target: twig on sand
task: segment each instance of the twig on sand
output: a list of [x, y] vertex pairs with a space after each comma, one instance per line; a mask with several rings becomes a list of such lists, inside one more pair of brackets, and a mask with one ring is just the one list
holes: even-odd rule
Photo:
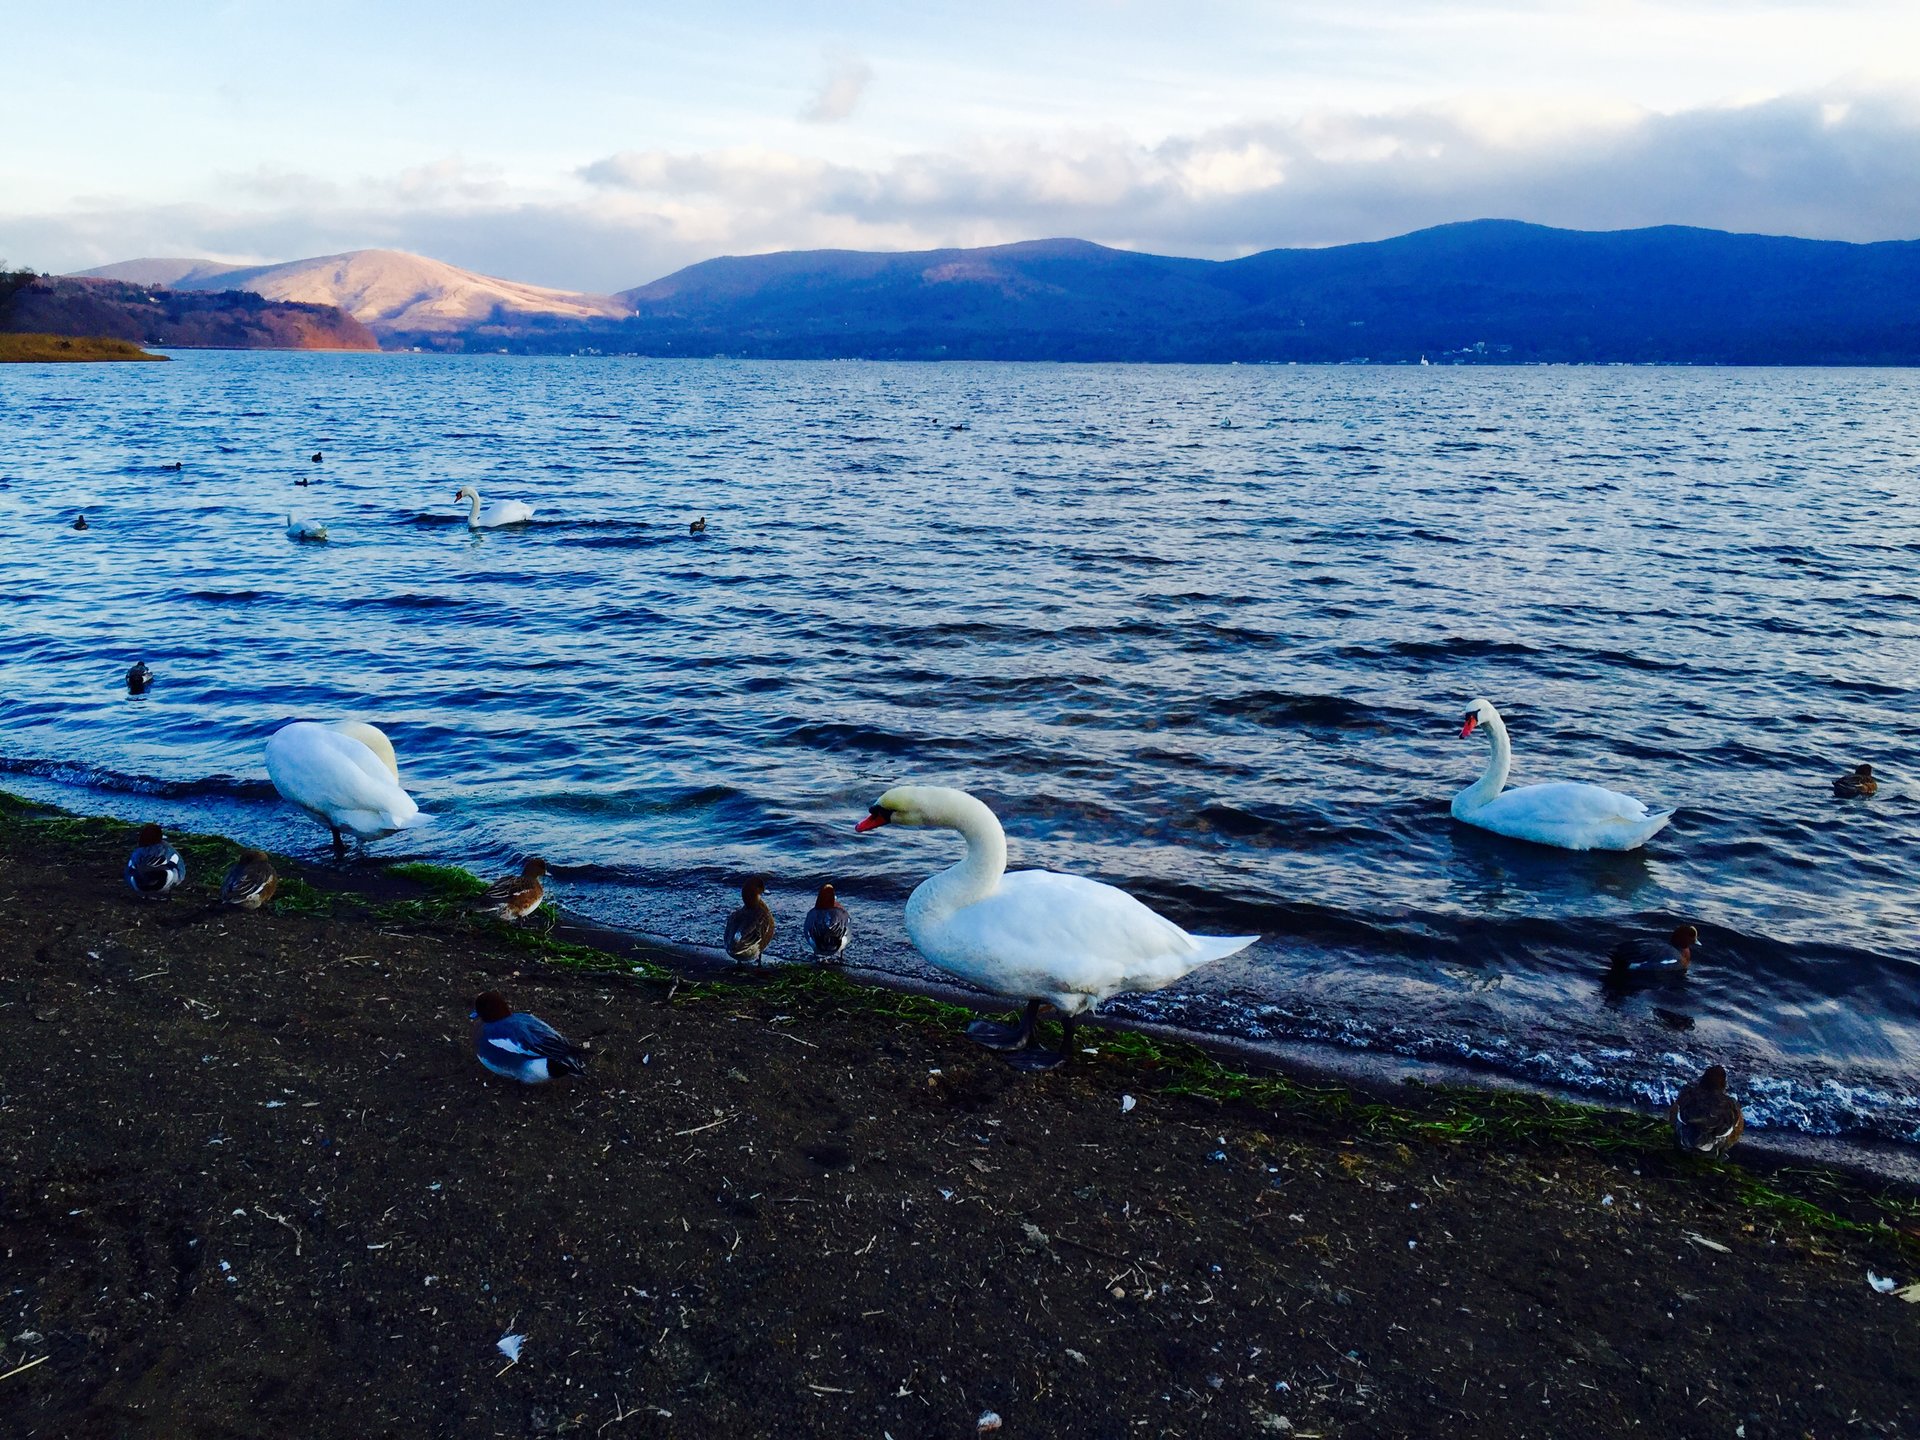
[[1, 1382], [23, 1372], [34, 1368], [47, 1360], [50, 1356], [43, 1356], [28, 1362], [0, 1375]]
[[702, 1125], [685, 1130], [674, 1132], [676, 1137], [683, 1137], [714, 1128], [736, 1117], [739, 1112], [735, 1111]]

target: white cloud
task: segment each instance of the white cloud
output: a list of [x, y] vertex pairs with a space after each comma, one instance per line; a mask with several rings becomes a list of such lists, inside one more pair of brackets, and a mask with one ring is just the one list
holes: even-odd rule
[[838, 122], [849, 117], [860, 103], [872, 79], [872, 68], [864, 61], [854, 56], [839, 56], [830, 60], [828, 71], [811, 101], [800, 111], [799, 118], [805, 122], [818, 124]]
[[378, 244], [410, 249], [505, 277], [592, 290], [622, 289], [715, 254], [829, 246], [894, 250], [1069, 235], [1166, 253], [1224, 257], [1272, 247], [1369, 240], [1448, 221], [1494, 216], [1593, 230], [1671, 223], [1854, 240], [1920, 237], [1920, 89], [1861, 85], [1663, 113], [1606, 104], [1437, 103], [1376, 112], [1322, 110], [1294, 118], [1250, 120], [1145, 144], [1116, 130], [991, 137], [856, 162], [771, 146], [617, 152], [533, 184], [452, 159], [336, 186], [276, 171], [228, 178], [204, 205], [146, 206], [96, 198], [56, 215], [0, 216], [0, 252], [46, 268], [71, 269], [147, 253], [277, 260]]

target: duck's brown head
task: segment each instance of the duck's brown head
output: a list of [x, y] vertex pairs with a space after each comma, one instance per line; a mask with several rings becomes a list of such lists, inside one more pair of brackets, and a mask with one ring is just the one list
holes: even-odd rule
[[750, 906], [760, 901], [768, 881], [763, 877], [756, 876], [749, 878], [742, 883], [741, 896], [744, 903]]
[[474, 1013], [478, 1019], [488, 1023], [505, 1019], [512, 1014], [511, 1008], [503, 995], [495, 991], [488, 991], [479, 995], [474, 1002]]
[[538, 879], [545, 876], [548, 872], [547, 863], [541, 857], [531, 857], [523, 863], [522, 877], [530, 879]]
[[1856, 766], [1853, 775], [1858, 780], [1871, 780], [1873, 776], [1872, 765], [1863, 763]]
[[1724, 1068], [1717, 1064], [1708, 1068], [1703, 1074], [1699, 1083], [1706, 1090], [1717, 1093], [1726, 1093], [1729, 1078]]
[[1670, 941], [1675, 948], [1684, 951], [1688, 951], [1699, 943], [1699, 938], [1697, 928], [1689, 923], [1675, 928], [1670, 937]]
[[835, 886], [829, 882], [821, 885], [817, 895], [815, 909], [832, 909], [836, 903]]
[[137, 843], [142, 846], [155, 845], [163, 842], [164, 837], [162, 829], [158, 824], [148, 823], [141, 826], [137, 834]]

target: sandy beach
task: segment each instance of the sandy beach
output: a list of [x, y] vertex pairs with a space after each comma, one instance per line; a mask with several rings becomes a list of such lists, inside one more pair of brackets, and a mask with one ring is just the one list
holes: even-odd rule
[[[1654, 1121], [1493, 1094], [1418, 1089], [1377, 1098], [1231, 1072], [1201, 1055], [1094, 1028], [1071, 1071], [1023, 1078], [965, 1041], [952, 1008], [784, 967], [716, 984], [551, 939], [550, 912], [517, 933], [463, 916], [459, 877], [279, 862], [290, 882], [271, 911], [241, 915], [209, 906], [234, 845], [179, 837], [191, 878], [176, 899], [143, 903], [120, 880], [132, 828], [8, 804], [0, 818], [0, 1027], [11, 1062], [4, 1085], [5, 1434], [47, 1436], [813, 1435], [1768, 1436], [1908, 1435], [1920, 1430], [1920, 1309], [1868, 1284], [1920, 1279], [1920, 1206], [1834, 1173], [1695, 1163], [1672, 1152]], [[482, 1073], [470, 1053], [466, 1011], [490, 987], [594, 1049], [585, 1083], [526, 1089]]]

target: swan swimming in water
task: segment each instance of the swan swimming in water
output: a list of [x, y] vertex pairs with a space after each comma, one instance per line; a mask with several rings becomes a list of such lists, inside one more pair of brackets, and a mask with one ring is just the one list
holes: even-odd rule
[[329, 539], [326, 527], [320, 522], [309, 519], [296, 519], [289, 513], [287, 519], [285, 532], [290, 539], [302, 542], [325, 542]]
[[470, 530], [497, 528], [527, 523], [534, 517], [534, 509], [523, 502], [510, 500], [496, 502], [483, 511], [481, 497], [474, 487], [463, 486], [456, 492], [455, 501], [468, 500], [470, 508], [467, 523]]
[[1597, 785], [1573, 782], [1551, 782], [1504, 790], [1513, 758], [1508, 733], [1499, 713], [1487, 700], [1475, 700], [1466, 714], [1460, 736], [1469, 737], [1477, 727], [1486, 729], [1492, 753], [1482, 778], [1456, 795], [1450, 810], [1455, 819], [1510, 837], [1565, 849], [1626, 851], [1638, 848], [1668, 823], [1674, 809], [1651, 811], [1641, 800]]
[[281, 796], [329, 828], [337, 855], [347, 853], [342, 831], [350, 831], [363, 841], [430, 823], [400, 784], [397, 762], [391, 743], [377, 727], [352, 719], [330, 725], [304, 721], [289, 723], [274, 734], [266, 746], [266, 764], [273, 784]]
[[[932, 964], [990, 993], [1027, 1000], [1025, 1015], [1016, 1027], [976, 1020], [968, 1035], [1024, 1071], [1049, 1070], [1071, 1059], [1076, 1018], [1118, 992], [1164, 989], [1200, 966], [1229, 956], [1254, 943], [1259, 937], [1192, 935], [1115, 886], [1039, 869], [1007, 872], [1004, 830], [986, 804], [962, 791], [944, 787], [906, 785], [889, 789], [855, 828], [863, 833], [888, 824], [956, 829], [968, 843], [961, 862], [919, 884], [907, 902], [904, 925], [913, 944]], [[1062, 1017], [1064, 1040], [1059, 1054], [1031, 1046], [1034, 1026], [1041, 1004], [1052, 1004]]]

